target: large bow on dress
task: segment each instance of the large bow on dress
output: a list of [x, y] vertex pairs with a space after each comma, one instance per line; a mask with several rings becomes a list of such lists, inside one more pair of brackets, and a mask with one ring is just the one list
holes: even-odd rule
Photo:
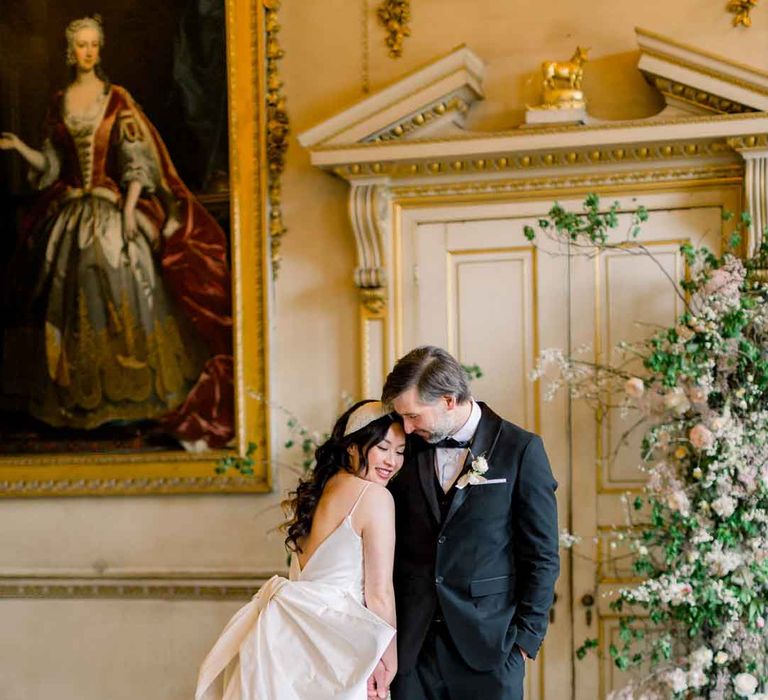
[[[289, 581], [285, 578], [277, 575], [269, 579], [252, 599], [235, 614], [226, 627], [204, 661], [199, 673], [195, 700], [256, 700], [249, 689], [241, 687], [240, 674], [239, 650], [263, 610], [276, 593]], [[222, 671], [224, 673], [223, 694], [215, 682]]]

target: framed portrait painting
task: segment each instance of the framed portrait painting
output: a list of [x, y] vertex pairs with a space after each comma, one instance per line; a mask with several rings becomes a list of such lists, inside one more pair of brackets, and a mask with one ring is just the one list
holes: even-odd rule
[[[101, 0], [98, 6], [78, 0], [18, 0], [0, 19], [0, 497], [261, 491], [270, 489], [268, 456], [266, 280], [269, 266], [265, 231], [264, 98], [265, 7], [257, 0]], [[216, 471], [219, 462], [235, 456], [249, 459], [254, 475]]]

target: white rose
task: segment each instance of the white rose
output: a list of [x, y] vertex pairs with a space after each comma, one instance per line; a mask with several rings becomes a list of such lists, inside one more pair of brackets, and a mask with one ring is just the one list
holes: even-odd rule
[[679, 512], [686, 517], [690, 512], [690, 502], [688, 497], [683, 490], [675, 490], [668, 494], [666, 501], [667, 501], [667, 506], [671, 509]]
[[708, 682], [708, 679], [705, 673], [700, 668], [696, 668], [688, 672], [687, 681], [690, 688], [700, 688]]
[[666, 408], [674, 412], [678, 415], [684, 414], [690, 407], [690, 403], [683, 390], [679, 388], [676, 388], [665, 396], [664, 401]]
[[734, 678], [734, 689], [737, 694], [743, 696], [749, 696], [755, 693], [758, 683], [757, 679], [752, 674], [746, 673], [739, 673]]
[[484, 456], [477, 456], [473, 461], [471, 465], [471, 469], [478, 474], [483, 474], [487, 472], [489, 468], [487, 461]]
[[723, 665], [729, 660], [729, 656], [725, 651], [720, 651], [715, 655], [714, 660], [717, 665]]
[[712, 508], [721, 518], [727, 518], [731, 516], [735, 510], [737, 503], [735, 499], [728, 495], [724, 494], [710, 504]]
[[679, 605], [685, 602], [688, 597], [692, 592], [692, 587], [686, 583], [674, 583], [669, 586], [667, 595], [670, 603], [674, 605]]
[[689, 662], [692, 668], [708, 668], [711, 664], [713, 660], [713, 653], [707, 646], [701, 646], [689, 655]]
[[624, 388], [626, 394], [630, 397], [635, 399], [640, 398], [644, 394], [645, 388], [643, 381], [639, 378], [633, 377], [626, 381]]
[[686, 672], [683, 669], [677, 668], [672, 671], [667, 672], [664, 679], [666, 683], [674, 693], [680, 693], [684, 691], [688, 688]]

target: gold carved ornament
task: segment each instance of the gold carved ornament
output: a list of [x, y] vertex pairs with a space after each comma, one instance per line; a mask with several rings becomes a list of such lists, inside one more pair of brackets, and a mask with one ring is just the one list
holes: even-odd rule
[[289, 119], [286, 108], [282, 81], [278, 72], [279, 61], [284, 57], [284, 52], [279, 43], [278, 36], [280, 28], [278, 20], [279, 0], [264, 0], [266, 41], [266, 131], [267, 179], [267, 196], [269, 208], [269, 233], [273, 275], [277, 275], [281, 261], [280, 250], [282, 239], [287, 230], [283, 222], [281, 202], [282, 198], [282, 177], [285, 167], [285, 158], [288, 145]]
[[411, 18], [410, 11], [410, 0], [384, 0], [377, 9], [377, 15], [380, 23], [387, 31], [386, 43], [389, 48], [389, 54], [391, 58], [398, 58], [402, 56], [404, 38], [411, 36], [409, 24]]
[[739, 26], [750, 27], [752, 23], [750, 12], [757, 5], [757, 0], [729, 0], [727, 7], [727, 11], [734, 14], [733, 22], [733, 26]]

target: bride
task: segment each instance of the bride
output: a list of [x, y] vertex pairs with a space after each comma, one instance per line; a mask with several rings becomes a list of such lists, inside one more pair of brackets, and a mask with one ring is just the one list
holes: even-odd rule
[[395, 611], [392, 577], [395, 537], [393, 500], [385, 486], [402, 466], [406, 439], [398, 417], [387, 412], [379, 401], [364, 401], [353, 406], [338, 419], [329, 440], [316, 450], [316, 467], [308, 479], [300, 483], [288, 504], [293, 517], [287, 524], [286, 544], [293, 553], [289, 580], [277, 575], [268, 581], [254, 598], [232, 618], [200, 668], [195, 700], [331, 700], [364, 700], [366, 695], [384, 697], [396, 672]]

